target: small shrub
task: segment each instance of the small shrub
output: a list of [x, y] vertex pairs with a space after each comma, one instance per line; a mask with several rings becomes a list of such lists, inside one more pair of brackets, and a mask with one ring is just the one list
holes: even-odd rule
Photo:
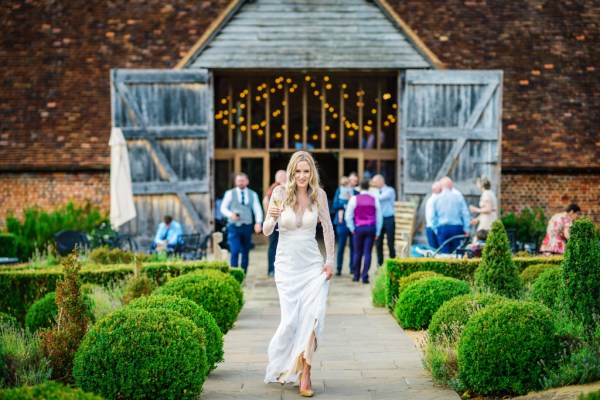
[[211, 371], [215, 369], [217, 363], [223, 361], [223, 336], [216, 322], [210, 313], [206, 311], [203, 307], [191, 300], [176, 296], [160, 295], [155, 295], [135, 300], [129, 304], [129, 308], [157, 308], [166, 310], [170, 312], [178, 312], [183, 316], [192, 320], [198, 327], [202, 329], [206, 339], [206, 356], [209, 369]]
[[508, 297], [518, 297], [522, 288], [522, 284], [512, 257], [506, 232], [500, 220], [492, 222], [492, 226], [484, 247], [481, 263], [475, 274], [475, 285], [485, 291], [490, 291], [494, 293]]
[[571, 229], [562, 266], [562, 278], [564, 290], [563, 296], [565, 304], [577, 317], [583, 319], [585, 326], [592, 326], [595, 319], [600, 318], [600, 245], [593, 225], [588, 218], [581, 220], [576, 220]]
[[405, 289], [400, 295], [396, 304], [395, 311], [395, 316], [397, 320], [403, 328], [412, 329], [422, 329], [427, 328], [432, 316], [444, 302], [449, 300], [454, 297], [470, 293], [470, 286], [465, 282], [453, 278], [441, 277], [431, 277], [415, 281]]
[[546, 307], [537, 303], [517, 301], [512, 300], [490, 305], [474, 315], [466, 324], [459, 342], [458, 351], [459, 377], [471, 390], [484, 395], [523, 394], [540, 388], [544, 370], [544, 366], [552, 368], [557, 362], [560, 350], [555, 323], [556, 316]]
[[46, 359], [40, 347], [40, 339], [38, 335], [30, 332], [20, 327], [12, 325], [0, 324], [0, 387], [8, 387], [39, 384], [49, 379], [51, 374], [51, 367], [48, 359]]
[[372, 302], [373, 306], [378, 307], [384, 307], [386, 298], [385, 293], [385, 286], [386, 274], [387, 276], [385, 265], [379, 269], [378, 274], [374, 282], [372, 289]]
[[21, 327], [21, 325], [16, 318], [9, 314], [0, 312], [0, 325], [5, 325], [17, 327]]
[[524, 284], [528, 285], [532, 285], [537, 279], [542, 272], [547, 269], [556, 266], [552, 264], [537, 264], [535, 265], [531, 265], [521, 272], [520, 276]]
[[418, 271], [400, 279], [398, 283], [398, 296], [411, 284], [419, 280], [430, 277], [439, 277], [444, 276], [432, 271]]
[[245, 273], [243, 269], [241, 268], [230, 268], [229, 271], [230, 274], [234, 277], [237, 282], [241, 285], [244, 283], [245, 277]]
[[[447, 337], [440, 337], [434, 344], [430, 339], [427, 343], [425, 350], [425, 357], [424, 364], [426, 368], [432, 375], [433, 379], [437, 382], [448, 386], [457, 392], [461, 392], [466, 389], [462, 383], [458, 378], [459, 371], [458, 366], [457, 346], [451, 338], [458, 337], [461, 332], [453, 332]], [[455, 329], [452, 326], [450, 330]]]
[[562, 288], [561, 271], [561, 267], [557, 266], [554, 266], [543, 271], [534, 284], [529, 295], [532, 300], [539, 302], [552, 309], [556, 308], [560, 301], [560, 295]]
[[93, 308], [93, 321], [99, 321], [107, 315], [123, 307], [123, 303], [122, 299], [124, 290], [123, 288], [123, 284], [112, 284], [107, 287], [103, 287], [98, 285], [92, 285], [89, 287], [87, 297], [88, 295], [94, 305]]
[[133, 252], [121, 250], [116, 248], [114, 250], [104, 246], [93, 249], [90, 251], [89, 256], [90, 260], [98, 264], [128, 264], [134, 261], [135, 256], [134, 256]]
[[52, 292], [47, 294], [42, 298], [34, 303], [29, 309], [25, 318], [25, 325], [31, 332], [44, 328], [50, 328], [55, 322], [58, 312], [58, 308], [56, 304], [56, 293]]
[[86, 393], [81, 390], [68, 387], [52, 381], [50, 381], [34, 386], [27, 386], [11, 389], [7, 389], [0, 391], [0, 399], [5, 400], [102, 400], [102, 397], [96, 395], [91, 393]]
[[600, 400], [600, 390], [592, 392], [591, 392], [587, 394], [581, 394], [578, 399], [579, 400]]
[[56, 303], [58, 307], [58, 315], [55, 326], [50, 330], [42, 331], [40, 335], [42, 339], [41, 346], [44, 353], [49, 359], [52, 367], [52, 378], [58, 380], [71, 381], [74, 356], [80, 342], [87, 331], [90, 320], [89, 306], [87, 306], [81, 292], [78, 274], [81, 267], [77, 260], [78, 254], [77, 250], [67, 256], [63, 264], [64, 278], [56, 284]]
[[16, 256], [16, 239], [15, 235], [8, 233], [0, 233], [0, 257], [11, 257], [11, 258]]
[[106, 398], [194, 399], [200, 395], [207, 370], [206, 354], [203, 350], [202, 331], [190, 320], [175, 312], [167, 313], [160, 309], [135, 309], [124, 307], [101, 320], [87, 333], [80, 346], [75, 357], [73, 373], [77, 386], [84, 390], [99, 394]]
[[227, 333], [228, 330], [232, 328], [235, 321], [240, 310], [239, 299], [234, 289], [232, 289], [231, 284], [220, 276], [210, 274], [201, 276], [192, 274], [188, 274], [183, 276], [173, 279], [155, 292], [157, 294], [175, 295], [190, 299], [200, 305], [212, 315], [220, 328], [222, 333]]
[[506, 298], [495, 294], [467, 294], [452, 298], [444, 303], [434, 314], [429, 325], [429, 337], [431, 343], [437, 343], [445, 339], [451, 344], [457, 345], [464, 327], [471, 317], [477, 312], [489, 305], [498, 303], [507, 299]]
[[[33, 332], [40, 329], [51, 328], [56, 322], [56, 318], [58, 314], [58, 307], [56, 301], [56, 292], [50, 292], [41, 299], [35, 302], [28, 311], [25, 318], [25, 324], [26, 328]], [[93, 319], [93, 310], [94, 306], [93, 302], [89, 296], [84, 295], [84, 301], [89, 317]]]

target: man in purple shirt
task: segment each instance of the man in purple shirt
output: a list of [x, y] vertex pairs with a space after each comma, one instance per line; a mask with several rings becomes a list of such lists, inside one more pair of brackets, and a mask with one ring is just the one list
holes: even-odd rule
[[360, 186], [361, 192], [349, 200], [346, 210], [345, 217], [346, 224], [348, 228], [353, 234], [354, 245], [353, 266], [353, 281], [358, 282], [361, 276], [361, 272], [360, 268], [362, 259], [364, 254], [364, 267], [362, 273], [362, 282], [368, 285], [369, 281], [368, 272], [370, 267], [373, 244], [379, 237], [383, 223], [383, 219], [379, 200], [368, 193], [369, 185], [369, 181], [365, 179], [361, 182]]

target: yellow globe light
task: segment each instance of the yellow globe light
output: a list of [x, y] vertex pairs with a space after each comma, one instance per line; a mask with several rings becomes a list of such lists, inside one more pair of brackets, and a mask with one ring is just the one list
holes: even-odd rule
[[316, 134], [312, 136], [312, 139], [316, 141], [317, 139], [318, 141], [318, 134], [317, 136]]
[[299, 134], [295, 134], [294, 137], [295, 140], [300, 140], [300, 135]]

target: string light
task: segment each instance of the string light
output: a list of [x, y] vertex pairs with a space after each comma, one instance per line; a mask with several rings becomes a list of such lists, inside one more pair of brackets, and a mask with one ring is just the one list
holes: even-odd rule
[[240, 108], [243, 109], [245, 109], [246, 105], [242, 103], [241, 105], [240, 103]]
[[246, 119], [242, 116], [240, 116], [239, 119], [239, 123], [243, 123], [245, 120]]
[[391, 98], [391, 94], [390, 93], [386, 93], [383, 95], [383, 99], [385, 100], [389, 100]]
[[245, 132], [246, 130], [246, 126], [244, 125], [243, 124], [240, 128], [241, 131]]
[[300, 135], [298, 134], [294, 134], [294, 139], [296, 140], [300, 140]]
[[377, 114], [377, 110], [375, 109], [373, 109], [371, 110], [372, 114]]
[[256, 96], [255, 99], [258, 103], [259, 102], [261, 101], [261, 96]]
[[339, 118], [338, 117], [338, 114], [337, 113], [333, 113], [332, 117], [335, 119]]
[[266, 120], [262, 120], [264, 121], [261, 121], [260, 125], [261, 127], [265, 127], [266, 125]]
[[262, 85], [258, 86], [257, 89], [258, 91], [262, 91], [263, 89]]
[[395, 102], [392, 106], [393, 109], [397, 109], [397, 107], [398, 107], [396, 103]]
[[326, 84], [326, 86], [325, 86], [327, 90], [328, 90], [332, 89], [332, 85], [330, 84]]
[[323, 78], [325, 82], [328, 82], [330, 78], [328, 76], [324, 76], [324, 78]]
[[314, 93], [315, 96], [319, 96], [319, 91], [317, 90], [315, 90]]
[[226, 104], [227, 102], [227, 100], [226, 99], [222, 99], [221, 102], [222, 104]]
[[223, 113], [223, 115], [227, 116], [229, 114], [228, 110], [224, 110]]
[[330, 136], [331, 139], [336, 139], [336, 134], [335, 133], [331, 133]]
[[290, 78], [286, 79], [286, 83], [288, 83], [288, 84], [292, 82], [292, 80], [293, 79]]
[[307, 81], [307, 82], [311, 80], [311, 77], [307, 75], [306, 77], [305, 75], [305, 81]]
[[334, 107], [330, 107], [329, 110], [330, 113], [333, 113], [334, 111]]
[[316, 88], [316, 83], [314, 82], [312, 82], [311, 81], [310, 86], [314, 88], [315, 86]]
[[267, 93], [263, 93], [262, 97], [265, 99], [268, 97]]
[[277, 132], [275, 136], [277, 137], [275, 138], [281, 138], [282, 137], [282, 133], [281, 132]]
[[314, 134], [312, 137], [312, 139], [316, 141], [317, 139], [318, 141], [318, 135]]
[[264, 132], [261, 128], [260, 130], [257, 131], [259, 132], [257, 132], [259, 136], [261, 136], [265, 133]]
[[354, 136], [354, 131], [350, 130], [349, 132], [348, 130], [348, 134], [350, 137]]

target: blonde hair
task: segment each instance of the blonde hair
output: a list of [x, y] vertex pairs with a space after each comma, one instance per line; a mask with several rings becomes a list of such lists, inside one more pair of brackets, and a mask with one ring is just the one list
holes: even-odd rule
[[285, 186], [286, 198], [284, 204], [294, 209], [297, 204], [297, 188], [294, 176], [298, 163], [305, 160], [309, 165], [311, 172], [308, 187], [309, 203], [308, 208], [312, 210], [312, 204], [317, 204], [320, 186], [320, 180], [316, 164], [312, 155], [305, 151], [298, 151], [292, 155], [287, 167], [287, 182]]
[[345, 186], [349, 184], [349, 178], [346, 176], [342, 176], [339, 182], [340, 186]]

